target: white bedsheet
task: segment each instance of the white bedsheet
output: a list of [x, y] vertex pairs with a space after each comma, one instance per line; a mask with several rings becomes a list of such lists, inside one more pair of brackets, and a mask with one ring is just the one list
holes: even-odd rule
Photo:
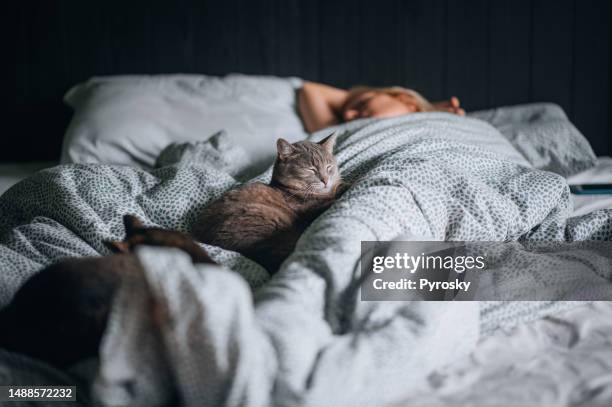
[[505, 406], [612, 406], [612, 302], [597, 302], [583, 306], [506, 331], [502, 331], [482, 340], [471, 355], [457, 363], [430, 376], [427, 389], [398, 405], [413, 406]]

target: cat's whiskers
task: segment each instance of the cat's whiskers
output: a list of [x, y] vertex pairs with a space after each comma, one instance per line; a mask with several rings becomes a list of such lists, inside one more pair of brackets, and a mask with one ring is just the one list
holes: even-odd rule
[[308, 199], [311, 193], [311, 189], [312, 191], [310, 184], [303, 189], [303, 193], [304, 191], [302, 198], [304, 201]]
[[289, 193], [288, 197], [291, 198], [296, 197], [297, 194], [300, 194], [306, 190], [306, 188], [301, 188], [303, 189], [296, 189], [295, 192], [291, 193]]
[[309, 183], [306, 188], [306, 192], [305, 199], [307, 199], [314, 195], [315, 195], [315, 191], [317, 186], [318, 186], [318, 183]]

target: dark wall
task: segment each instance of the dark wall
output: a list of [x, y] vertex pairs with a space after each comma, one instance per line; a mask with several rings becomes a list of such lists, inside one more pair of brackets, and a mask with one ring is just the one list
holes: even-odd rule
[[253, 1], [246, 0], [142, 2], [122, 1], [45, 0], [16, 2], [6, 10], [7, 26], [14, 35], [13, 41], [15, 70], [9, 72], [3, 109], [10, 125], [0, 140], [0, 160], [57, 159], [63, 133], [71, 113], [61, 102], [62, 94], [72, 85], [94, 75], [175, 73], [180, 72], [219, 74], [233, 72], [299, 76], [340, 86], [359, 84], [387, 85], [398, 84], [415, 88], [432, 100], [458, 95], [468, 110], [533, 101], [552, 101], [560, 104], [589, 139], [599, 154], [612, 154], [610, 127], [610, 31], [611, 9], [609, 0], [469, 0], [356, 0], [352, 1], [298, 0]]

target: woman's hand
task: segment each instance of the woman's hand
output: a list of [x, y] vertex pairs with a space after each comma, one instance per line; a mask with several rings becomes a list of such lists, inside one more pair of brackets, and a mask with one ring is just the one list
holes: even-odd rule
[[298, 111], [304, 124], [306, 130], [311, 133], [338, 123], [342, 121], [342, 110], [349, 93], [345, 90], [313, 82], [305, 82], [299, 91], [298, 96]]
[[466, 112], [460, 105], [459, 99], [454, 95], [451, 99], [444, 101], [433, 103], [434, 110], [439, 111], [447, 112], [459, 115], [460, 116], [465, 116]]

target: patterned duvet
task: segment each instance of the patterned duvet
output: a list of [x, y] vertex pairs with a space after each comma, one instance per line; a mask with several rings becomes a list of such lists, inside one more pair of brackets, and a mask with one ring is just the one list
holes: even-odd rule
[[[536, 319], [575, 304], [553, 302], [513, 303], [362, 302], [358, 300], [357, 267], [361, 240], [391, 240], [399, 237], [428, 240], [609, 240], [612, 235], [612, 211], [601, 210], [578, 218], [568, 218], [572, 210], [565, 178], [551, 172], [534, 169], [500, 132], [484, 121], [436, 112], [383, 120], [362, 120], [335, 128], [339, 135], [336, 154], [344, 177], [353, 184], [346, 194], [305, 232], [292, 255], [271, 281], [260, 267], [234, 253], [208, 248], [225, 268], [192, 266], [179, 251], [142, 249], [139, 253], [146, 274], [122, 288], [115, 304], [95, 380], [95, 397], [105, 405], [163, 405], [178, 395], [186, 405], [382, 405], [401, 401], [431, 382], [432, 374], [452, 362], [458, 363], [473, 351], [478, 340], [504, 326]], [[128, 167], [97, 165], [68, 165], [46, 170], [20, 183], [0, 198], [0, 304], [6, 303], [25, 278], [60, 257], [106, 254], [102, 241], [122, 237], [121, 215], [132, 212], [148, 224], [187, 231], [202, 206], [239, 182], [243, 169], [237, 167], [240, 147], [226, 144], [223, 132], [207, 142], [171, 147], [164, 167], [150, 172]], [[152, 297], [165, 310], [167, 318], [161, 327], [152, 326], [147, 299]], [[266, 182], [271, 175], [269, 170], [257, 178]], [[312, 136], [320, 139], [331, 130]]]

